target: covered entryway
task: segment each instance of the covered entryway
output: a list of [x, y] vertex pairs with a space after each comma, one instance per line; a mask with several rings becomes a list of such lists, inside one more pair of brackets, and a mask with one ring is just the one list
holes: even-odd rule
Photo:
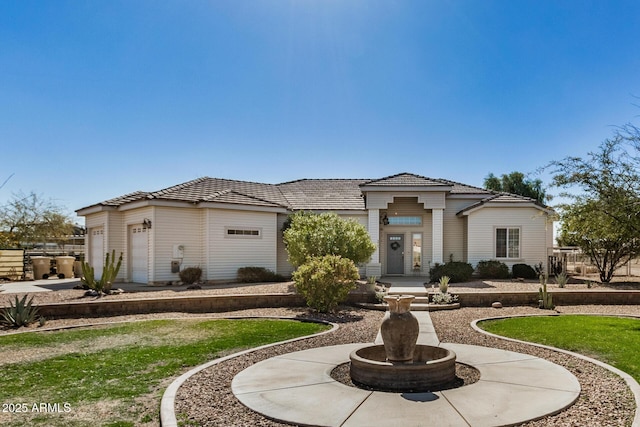
[[131, 281], [137, 283], [148, 283], [148, 234], [147, 229], [141, 225], [131, 226], [129, 235], [130, 253], [130, 263]]
[[390, 234], [387, 238], [387, 274], [404, 274], [404, 234]]
[[104, 228], [102, 227], [92, 228], [90, 234], [90, 264], [94, 269], [94, 276], [97, 280], [101, 278], [104, 266]]

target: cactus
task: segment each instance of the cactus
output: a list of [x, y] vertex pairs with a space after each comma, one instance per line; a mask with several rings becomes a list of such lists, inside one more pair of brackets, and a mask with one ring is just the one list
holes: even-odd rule
[[83, 276], [81, 280], [88, 288], [100, 293], [110, 294], [112, 283], [116, 278], [122, 263], [123, 258], [123, 254], [121, 253], [117, 263], [115, 261], [115, 250], [113, 250], [111, 254], [107, 253], [101, 279], [96, 281], [94, 268], [90, 266], [87, 262], [83, 262], [82, 265]]
[[0, 315], [2, 323], [15, 327], [27, 326], [31, 323], [35, 321], [38, 315], [39, 308], [32, 305], [33, 301], [33, 296], [27, 302], [27, 295], [24, 295], [22, 299], [18, 299], [15, 295], [15, 304], [10, 301], [10, 307], [3, 309]]
[[542, 309], [549, 309], [551, 310], [555, 308], [552, 299], [552, 293], [547, 291], [547, 278], [543, 274], [539, 274], [541, 286], [539, 289], [539, 307]]

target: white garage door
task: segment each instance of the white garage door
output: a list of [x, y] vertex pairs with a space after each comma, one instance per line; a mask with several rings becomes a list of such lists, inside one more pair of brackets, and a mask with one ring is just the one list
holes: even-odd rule
[[131, 227], [130, 236], [131, 272], [131, 280], [136, 283], [148, 283], [148, 230], [141, 225]]
[[102, 275], [104, 264], [104, 229], [101, 227], [97, 228], [92, 228], [90, 236], [90, 263], [94, 270], [94, 276], [96, 279], [100, 279]]

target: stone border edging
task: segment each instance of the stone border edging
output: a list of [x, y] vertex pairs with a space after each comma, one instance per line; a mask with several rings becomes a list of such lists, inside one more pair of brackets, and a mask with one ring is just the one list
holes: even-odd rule
[[263, 316], [239, 316], [235, 317], [224, 317], [220, 319], [272, 319], [291, 320], [311, 322], [332, 325], [330, 330], [321, 332], [314, 334], [269, 344], [249, 349], [216, 359], [196, 367], [183, 374], [172, 382], [167, 388], [163, 394], [160, 406], [160, 425], [163, 427], [178, 427], [178, 424], [175, 412], [175, 398], [181, 385], [194, 375], [205, 369], [228, 360], [256, 351], [275, 346], [289, 343], [334, 332], [339, 328], [339, 324], [320, 320], [285, 317]]
[[[565, 354], [578, 358], [602, 367], [619, 376], [623, 379], [633, 394], [635, 399], [636, 406], [635, 415], [631, 427], [640, 427], [640, 385], [635, 379], [625, 372], [598, 360], [570, 351], [545, 345], [497, 335], [484, 330], [477, 326], [477, 322], [492, 320], [497, 320], [521, 317], [554, 316], [562, 316], [561, 312], [556, 314], [517, 315], [507, 316], [500, 316], [477, 319], [471, 322], [471, 327], [477, 332], [496, 338], [546, 349]], [[624, 317], [640, 319], [640, 316], [628, 315], [617, 315], [580, 313], [574, 315], [586, 315], [606, 317]], [[563, 315], [572, 315], [570, 312]]]
[[[553, 295], [553, 302], [557, 305], [585, 305], [592, 304], [615, 305], [640, 305], [640, 291], [634, 290], [561, 290], [555, 289], [549, 292]], [[487, 292], [455, 292], [455, 287], [450, 287], [449, 292], [458, 296], [458, 300], [462, 306], [475, 307], [484, 307], [491, 306], [491, 302], [500, 301], [505, 306], [538, 306], [538, 292], [530, 291], [517, 291], [499, 292], [495, 291]]]
[[[199, 313], [224, 312], [249, 309], [295, 307], [307, 307], [304, 297], [300, 294], [288, 293], [284, 294], [237, 294], [215, 295], [180, 295], [168, 297], [145, 298], [109, 299], [78, 300], [77, 302], [61, 302], [37, 305], [40, 314], [46, 317], [67, 318], [79, 316], [83, 317], [140, 314], [170, 312]], [[355, 293], [348, 296], [347, 303], [353, 304], [373, 299], [372, 295]]]

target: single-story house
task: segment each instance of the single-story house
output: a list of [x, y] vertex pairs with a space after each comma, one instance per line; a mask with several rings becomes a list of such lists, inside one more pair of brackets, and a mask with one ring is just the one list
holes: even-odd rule
[[153, 192], [138, 191], [79, 209], [76, 214], [85, 217], [87, 232], [87, 260], [100, 274], [106, 252], [123, 253], [123, 263], [119, 275], [120, 280], [143, 283], [166, 283], [179, 280], [178, 271], [189, 266], [200, 266], [207, 282], [235, 280], [238, 268], [248, 266], [264, 267], [285, 276], [292, 273], [282, 235], [282, 227], [289, 214], [296, 211], [334, 212], [342, 217], [354, 219], [366, 227], [377, 249], [369, 262], [361, 267], [362, 274], [368, 276], [399, 275], [428, 275], [431, 265], [451, 260], [467, 262], [475, 266], [481, 260], [497, 259], [510, 266], [516, 263], [546, 264], [548, 251], [553, 246], [552, 225], [553, 211], [535, 200], [512, 194], [499, 193], [443, 179], [434, 179], [410, 173], [402, 173], [378, 179], [304, 179], [278, 184], [270, 184], [204, 177]]

